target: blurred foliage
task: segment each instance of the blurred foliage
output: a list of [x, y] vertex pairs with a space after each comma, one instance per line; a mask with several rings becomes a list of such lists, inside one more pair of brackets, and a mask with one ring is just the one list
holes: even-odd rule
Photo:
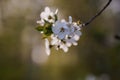
[[[70, 14], [73, 17], [74, 21], [81, 20], [84, 22], [86, 21], [98, 11], [100, 10], [101, 6], [101, 5], [105, 4], [107, 0], [102, 3], [100, 0], [50, 0], [49, 2], [46, 0], [21, 0], [19, 3], [19, 0], [0, 0], [0, 80], [85, 80], [86, 76], [90, 74], [92, 74], [96, 76], [100, 76], [103, 74], [107, 74], [110, 78], [110, 80], [120, 80], [120, 41], [115, 39], [114, 40], [114, 35], [119, 34], [120, 30], [119, 25], [120, 18], [119, 13], [114, 15], [110, 9], [107, 10], [92, 23], [86, 27], [82, 28], [82, 35], [78, 46], [70, 48], [69, 53], [65, 54], [61, 51], [56, 51], [52, 48], [52, 53], [48, 58], [45, 54], [43, 47], [44, 40], [42, 39], [40, 34], [35, 29], [37, 18], [39, 21], [39, 13], [43, 10], [44, 6], [49, 5], [53, 7], [58, 7], [59, 11], [59, 12], [63, 12], [61, 16], [62, 16], [67, 19]], [[38, 60], [43, 61], [42, 63], [35, 63], [31, 55], [36, 54], [37, 47], [39, 52], [42, 55], [38, 56]], [[109, 80], [107, 79], [101, 79], [104, 80]], [[112, 13], [110, 14], [107, 13]], [[35, 53], [34, 51], [35, 48]]]

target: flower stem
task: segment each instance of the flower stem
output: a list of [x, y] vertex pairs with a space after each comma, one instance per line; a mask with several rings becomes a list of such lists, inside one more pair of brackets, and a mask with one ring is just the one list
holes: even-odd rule
[[83, 23], [83, 26], [87, 26], [88, 25], [93, 21], [99, 16], [100, 16], [105, 9], [109, 6], [112, 1], [113, 0], [109, 0], [107, 4], [102, 8], [104, 9], [102, 9], [94, 16], [87, 21], [88, 22]]

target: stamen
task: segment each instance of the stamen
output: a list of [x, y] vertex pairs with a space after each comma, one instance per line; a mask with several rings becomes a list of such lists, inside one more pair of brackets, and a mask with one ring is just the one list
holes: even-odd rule
[[48, 16], [49, 21], [51, 19], [53, 18], [50, 16]]
[[62, 27], [60, 31], [60, 32], [64, 32], [66, 30]]

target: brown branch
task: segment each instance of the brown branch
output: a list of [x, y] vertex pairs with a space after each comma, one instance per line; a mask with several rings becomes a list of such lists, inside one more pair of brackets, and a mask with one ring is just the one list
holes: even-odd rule
[[99, 16], [102, 14], [105, 9], [109, 6], [112, 1], [113, 0], [109, 0], [107, 4], [102, 8], [104, 9], [102, 9], [94, 16], [87, 21], [88, 22], [83, 23], [83, 26], [87, 26], [88, 25], [93, 21]]
[[115, 39], [120, 40], [120, 35], [115, 35]]

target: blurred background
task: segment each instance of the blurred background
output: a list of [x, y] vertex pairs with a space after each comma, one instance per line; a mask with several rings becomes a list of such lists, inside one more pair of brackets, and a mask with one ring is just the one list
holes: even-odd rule
[[106, 4], [108, 0], [0, 0], [0, 80], [120, 80], [120, 40], [119, 40], [114, 36], [119, 35], [120, 35], [120, 0], [113, 0], [113, 1], [109, 7], [105, 10], [103, 14], [99, 16], [96, 20], [89, 25], [83, 28], [82, 29], [82, 34], [81, 38], [78, 43], [79, 43], [79, 45], [75, 47], [71, 47], [68, 53], [64, 53], [63, 51], [59, 51], [59, 52], [53, 49], [51, 54], [49, 57], [45, 52], [44, 45], [44, 41], [42, 38], [41, 34], [37, 31], [35, 29], [36, 25], [37, 27], [36, 21], [40, 19], [39, 17], [40, 13], [44, 10], [44, 7], [48, 6], [53, 9], [54, 12], [58, 7], [59, 11], [59, 15], [60, 19], [64, 18], [68, 21], [68, 16], [72, 16], [74, 21], [80, 20], [84, 22], [85, 22], [94, 15]]

